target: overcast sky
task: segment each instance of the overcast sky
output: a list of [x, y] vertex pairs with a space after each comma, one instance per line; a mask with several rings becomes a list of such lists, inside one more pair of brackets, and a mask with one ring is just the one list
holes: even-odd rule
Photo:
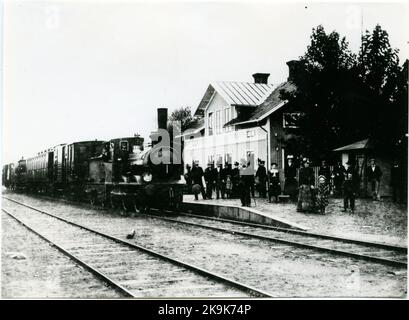
[[409, 57], [409, 22], [408, 6], [401, 4], [309, 4], [300, 2], [290, 4], [231, 2], [221, 3], [207, 2], [161, 3], [151, 4], [126, 1], [49, 1], [6, 1], [3, 8], [3, 162], [15, 161], [23, 155], [27, 157], [56, 144], [81, 140], [114, 138], [139, 133], [146, 138], [156, 126], [156, 107], [167, 107], [171, 110], [181, 106], [192, 106], [194, 110], [211, 80], [252, 81], [251, 73], [260, 72], [270, 73], [269, 83], [281, 83], [287, 79], [286, 61], [297, 58], [305, 52], [313, 28], [322, 23], [327, 31], [336, 30], [350, 42], [350, 48], [355, 52], [359, 49], [362, 17], [364, 29], [371, 29], [378, 23], [389, 32], [392, 46], [400, 49], [401, 61]]

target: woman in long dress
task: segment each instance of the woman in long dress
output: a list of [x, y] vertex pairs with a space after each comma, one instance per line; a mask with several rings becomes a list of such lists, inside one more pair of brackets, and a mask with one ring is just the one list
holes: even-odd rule
[[274, 200], [277, 204], [278, 200], [278, 197], [281, 193], [281, 188], [279, 175], [279, 171], [277, 168], [277, 163], [273, 163], [271, 168], [268, 173], [268, 179], [269, 187], [268, 194], [270, 204], [271, 202], [271, 198], [274, 197]]
[[284, 171], [285, 181], [284, 190], [284, 194], [289, 195], [291, 200], [295, 202], [297, 199], [297, 187], [296, 172], [296, 168], [292, 158], [288, 158], [288, 162], [286, 166]]
[[309, 167], [309, 159], [303, 159], [303, 166], [299, 172], [299, 191], [297, 207], [297, 211], [302, 212], [312, 212], [314, 209], [314, 199], [313, 195], [314, 183], [314, 173], [313, 169]]

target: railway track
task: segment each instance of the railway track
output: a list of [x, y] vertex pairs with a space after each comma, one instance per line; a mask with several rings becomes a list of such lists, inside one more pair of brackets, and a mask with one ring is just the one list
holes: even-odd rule
[[3, 208], [4, 212], [38, 235], [122, 294], [128, 297], [271, 297], [269, 293], [263, 291], [212, 272], [200, 268], [136, 244], [93, 229], [23, 203], [7, 197], [2, 197], [20, 206], [12, 212]]
[[393, 245], [381, 243], [364, 241], [360, 240], [324, 234], [302, 231], [291, 229], [224, 219], [211, 217], [201, 216], [189, 213], [165, 211], [169, 216], [164, 217], [158, 210], [150, 209], [157, 212], [156, 214], [144, 214], [144, 216], [165, 221], [189, 226], [197, 228], [202, 228], [236, 235], [244, 237], [273, 242], [335, 255], [347, 257], [389, 265], [395, 267], [407, 268], [407, 247]]
[[329, 235], [263, 225], [209, 217], [205, 217], [187, 213], [173, 213], [173, 217], [166, 217], [156, 214], [147, 214], [145, 215], [155, 219], [160, 219], [165, 221], [187, 225], [192, 227], [209, 229], [215, 231], [233, 234], [240, 236], [274, 242], [328, 253], [336, 255], [350, 257], [384, 264], [396, 267], [407, 267], [407, 248], [405, 247], [373, 242], [369, 242], [353, 239], [340, 237]]

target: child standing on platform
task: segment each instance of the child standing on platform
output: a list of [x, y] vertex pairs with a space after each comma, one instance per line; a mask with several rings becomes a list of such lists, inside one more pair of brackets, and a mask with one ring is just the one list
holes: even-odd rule
[[316, 198], [316, 202], [317, 208], [321, 214], [325, 214], [325, 209], [328, 205], [329, 190], [329, 186], [326, 182], [326, 178], [323, 174], [318, 177], [318, 185]]
[[347, 175], [346, 179], [343, 184], [343, 190], [344, 208], [343, 212], [346, 212], [348, 208], [348, 204], [349, 205], [352, 213], [354, 213], [355, 207], [356, 188], [355, 184], [353, 180], [353, 174], [351, 173], [347, 173]]

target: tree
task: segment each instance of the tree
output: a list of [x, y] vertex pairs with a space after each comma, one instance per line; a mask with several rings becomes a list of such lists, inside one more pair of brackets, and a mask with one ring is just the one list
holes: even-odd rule
[[[368, 136], [372, 137], [385, 146], [393, 144], [401, 136], [407, 126], [401, 121], [406, 113], [407, 116], [407, 105], [405, 109], [405, 100], [407, 100], [407, 94], [405, 97], [405, 85], [407, 89], [407, 78], [402, 67], [399, 66], [398, 49], [393, 49], [390, 44], [388, 33], [382, 29], [380, 25], [377, 25], [372, 32], [367, 31], [362, 38], [362, 44], [358, 61], [361, 80], [369, 93], [371, 108], [370, 112], [367, 117], [367, 121], [372, 124], [368, 132]], [[403, 121], [407, 124], [407, 118]]]
[[327, 34], [322, 26], [313, 29], [310, 43], [305, 54], [300, 58], [302, 74], [294, 78], [297, 90], [291, 93], [282, 92], [281, 97], [302, 110], [304, 116], [300, 118], [299, 129], [287, 131], [288, 137], [285, 142], [287, 149], [293, 150], [316, 159], [329, 155], [332, 149], [359, 134], [356, 130], [344, 130], [348, 127], [352, 127], [345, 117], [352, 111], [359, 86], [357, 86], [356, 56], [349, 50], [347, 41], [334, 31]]
[[183, 131], [196, 122], [196, 120], [192, 115], [191, 107], [187, 106], [188, 107], [182, 107], [172, 112], [170, 117], [170, 121], [180, 121], [182, 131]]
[[300, 109], [304, 114], [300, 121], [299, 129], [288, 129], [284, 141], [286, 148], [295, 152], [304, 154], [316, 159], [331, 156], [331, 149], [362, 139], [370, 137], [384, 147], [390, 148], [407, 133], [407, 64], [406, 69], [399, 66], [398, 50], [391, 47], [387, 33], [378, 24], [372, 32], [366, 32], [362, 39], [362, 46], [358, 57], [349, 50], [347, 41], [334, 31], [327, 34], [322, 26], [313, 29], [310, 44], [300, 60], [303, 65], [303, 74], [292, 79], [298, 89], [294, 92], [282, 92], [281, 97]]
[[388, 97], [393, 99], [393, 92], [396, 85], [397, 75], [400, 70], [398, 54], [399, 50], [391, 47], [388, 33], [382, 29], [380, 25], [377, 25], [372, 32], [366, 31], [364, 36], [362, 38], [362, 43], [359, 56], [359, 67], [363, 81], [369, 89], [378, 96]]

